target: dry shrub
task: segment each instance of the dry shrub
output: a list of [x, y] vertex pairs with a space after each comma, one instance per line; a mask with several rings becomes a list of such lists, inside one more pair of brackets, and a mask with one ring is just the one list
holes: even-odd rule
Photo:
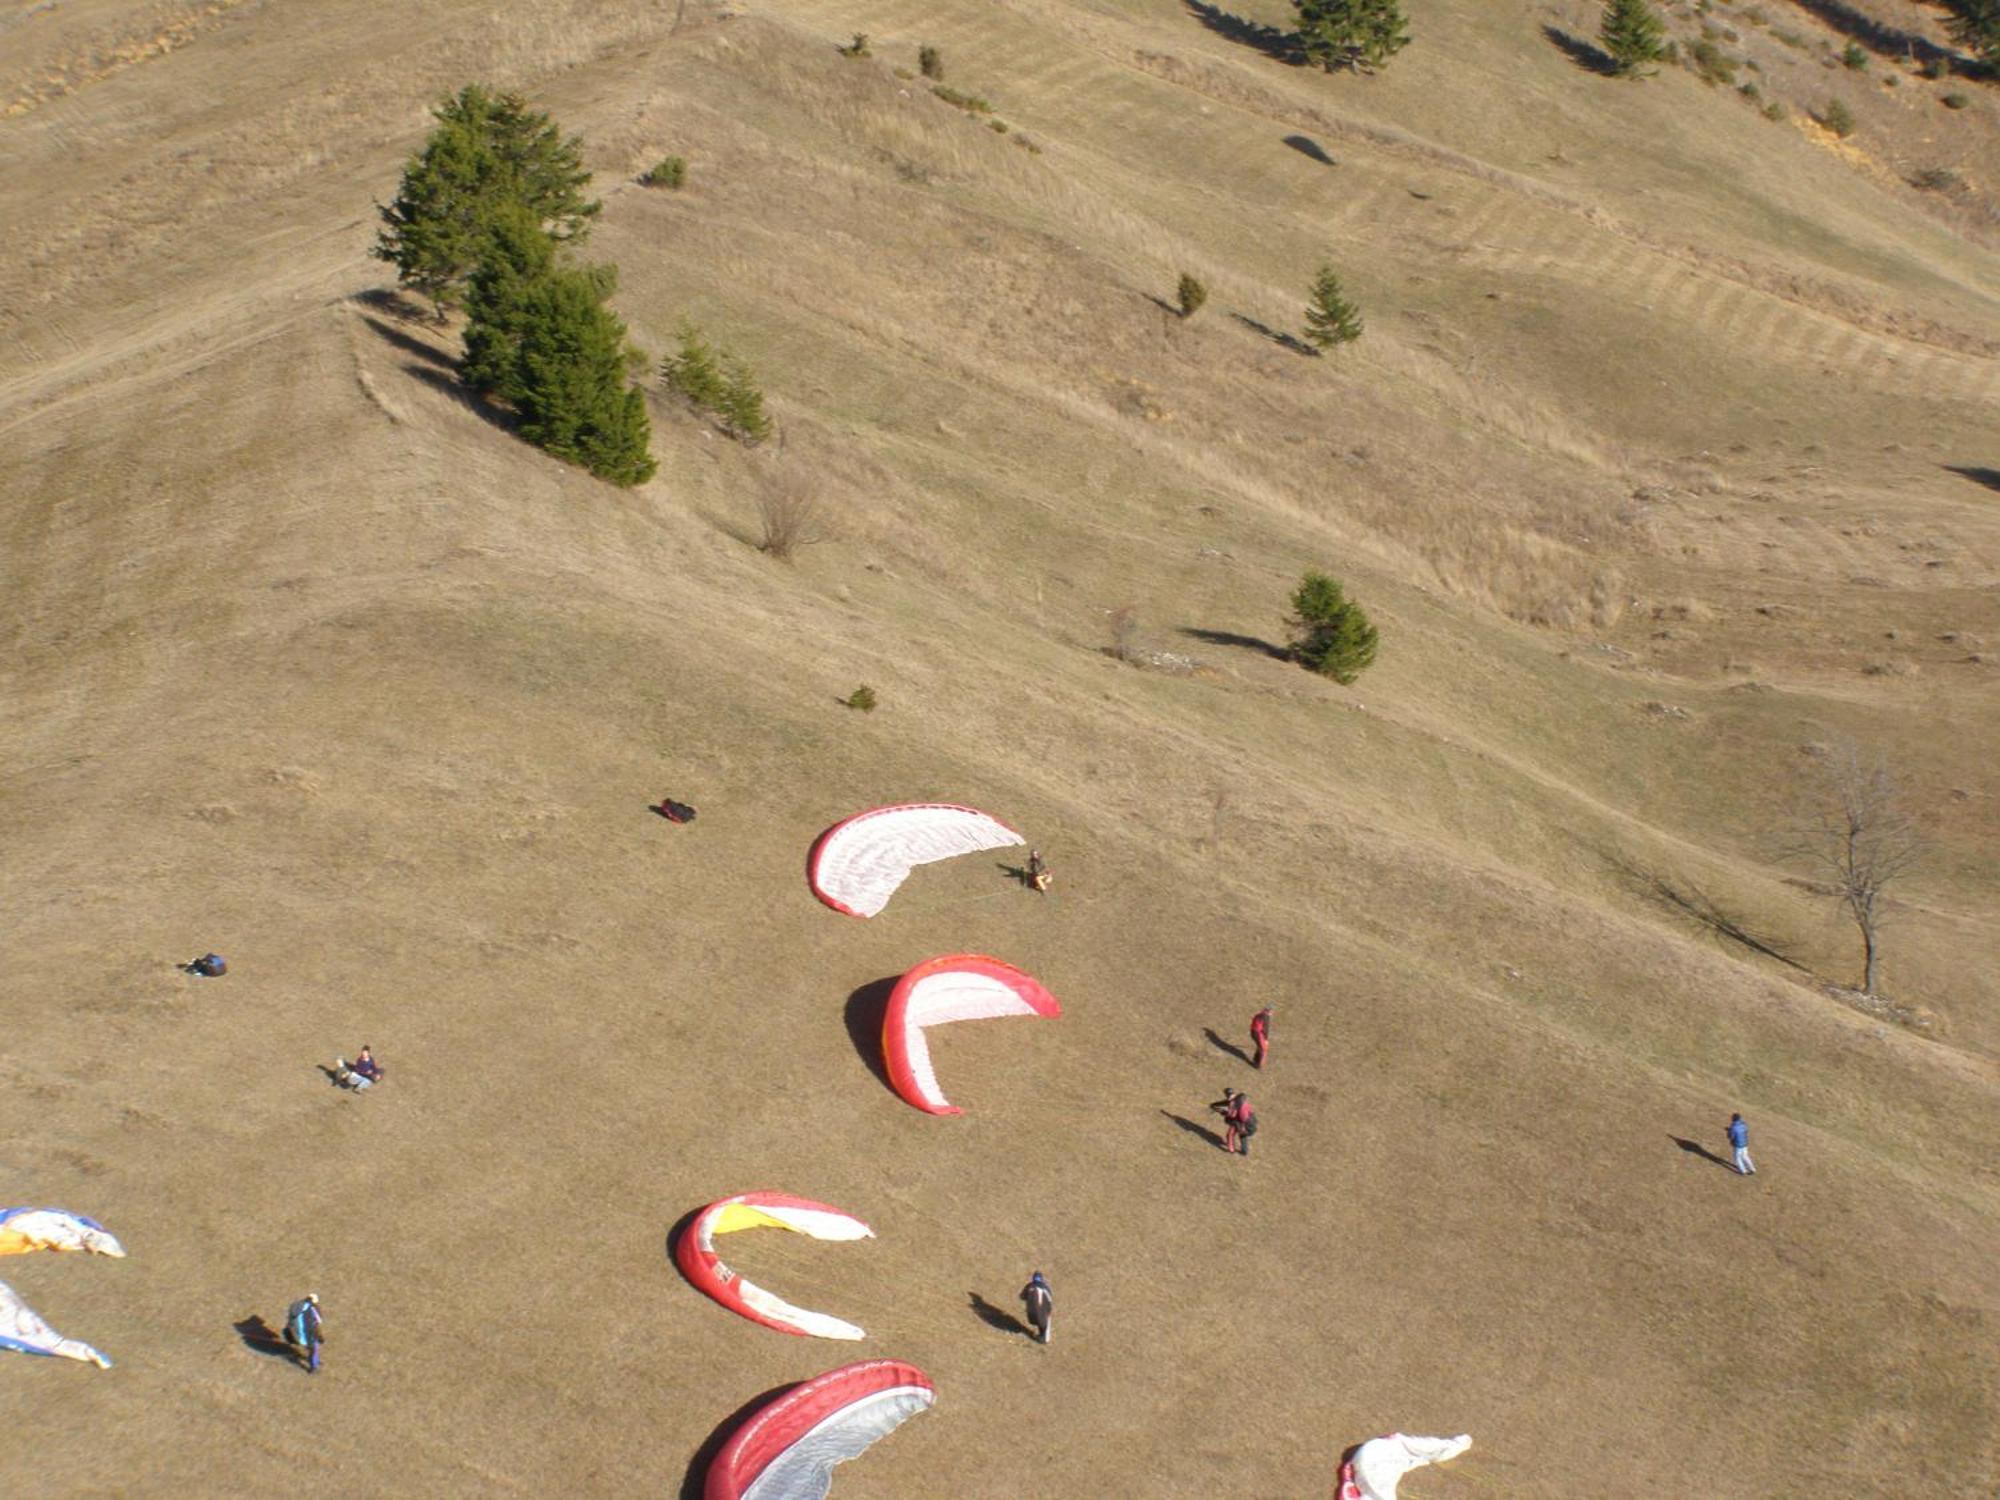
[[757, 498], [759, 525], [758, 550], [780, 560], [789, 560], [802, 548], [831, 540], [836, 533], [822, 489], [797, 467], [786, 467], [767, 476], [759, 488]]

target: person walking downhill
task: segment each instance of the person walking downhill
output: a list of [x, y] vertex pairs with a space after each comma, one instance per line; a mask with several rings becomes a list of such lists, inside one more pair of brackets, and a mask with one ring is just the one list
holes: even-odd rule
[[308, 1373], [317, 1373], [320, 1366], [320, 1351], [324, 1340], [322, 1319], [316, 1294], [309, 1293], [293, 1304], [289, 1310], [286, 1323], [286, 1337], [296, 1353], [304, 1362]]
[[1037, 1342], [1044, 1345], [1050, 1343], [1052, 1326], [1052, 1291], [1042, 1272], [1037, 1269], [1022, 1290], [1021, 1297]]
[[1749, 1131], [1740, 1114], [1732, 1113], [1727, 1133], [1733, 1152], [1735, 1170], [1742, 1175], [1755, 1175], [1756, 1168], [1748, 1150]]
[[1268, 1055], [1272, 1021], [1273, 1006], [1267, 1005], [1254, 1016], [1250, 1024], [1250, 1034], [1256, 1050], [1252, 1066], [1262, 1071]]

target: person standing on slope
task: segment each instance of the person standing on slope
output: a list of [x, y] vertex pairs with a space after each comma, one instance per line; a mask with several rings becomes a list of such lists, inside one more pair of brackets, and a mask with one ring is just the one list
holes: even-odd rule
[[320, 1351], [324, 1340], [322, 1319], [316, 1294], [309, 1293], [290, 1306], [286, 1322], [286, 1337], [299, 1357], [304, 1360], [308, 1373], [317, 1373], [320, 1365]]
[[1735, 1170], [1742, 1175], [1755, 1175], [1756, 1169], [1748, 1149], [1749, 1131], [1740, 1114], [1732, 1113], [1727, 1133], [1733, 1152]]
[[1052, 877], [1047, 865], [1037, 849], [1031, 849], [1028, 861], [1024, 872], [1026, 884], [1037, 893], [1047, 893]]
[[1255, 1113], [1246, 1095], [1232, 1088], [1225, 1088], [1224, 1099], [1211, 1103], [1210, 1109], [1220, 1114], [1225, 1124], [1224, 1150], [1229, 1153], [1247, 1155], [1249, 1138], [1256, 1130]]
[[1260, 1070], [1264, 1067], [1268, 1054], [1271, 1030], [1273, 1007], [1268, 1004], [1254, 1016], [1250, 1024], [1250, 1034], [1255, 1048], [1254, 1067]]
[[1050, 1343], [1052, 1324], [1052, 1291], [1042, 1272], [1037, 1269], [1020, 1294], [1037, 1342], [1044, 1345]]

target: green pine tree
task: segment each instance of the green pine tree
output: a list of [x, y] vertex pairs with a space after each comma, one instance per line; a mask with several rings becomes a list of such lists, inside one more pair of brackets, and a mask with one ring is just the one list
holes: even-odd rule
[[577, 138], [563, 139], [546, 114], [530, 111], [521, 97], [470, 85], [433, 111], [438, 123], [422, 149], [407, 162], [395, 201], [379, 209], [384, 225], [372, 253], [397, 267], [399, 282], [430, 299], [440, 315], [458, 300], [464, 281], [480, 261], [495, 214], [507, 203], [523, 205], [555, 240], [580, 241], [601, 205], [583, 196], [589, 180]]
[[462, 380], [476, 391], [519, 403], [521, 378], [519, 353], [530, 294], [555, 271], [556, 244], [524, 205], [509, 204], [496, 214], [490, 226], [485, 251], [469, 281], [464, 300], [469, 319], [464, 333], [465, 351], [459, 367]]
[[2000, 69], [2000, 0], [1945, 0], [1952, 14], [1946, 23], [1948, 31], [1954, 41], [1972, 51], [1990, 67]]
[[1661, 61], [1666, 54], [1665, 28], [1660, 18], [1644, 0], [1606, 0], [1600, 28], [1600, 38], [1617, 74], [1624, 77], [1638, 76], [1646, 66]]
[[1322, 265], [1313, 283], [1305, 316], [1307, 340], [1322, 350], [1354, 341], [1362, 336], [1364, 325], [1359, 309], [1344, 296], [1339, 280], [1331, 265]]
[[1286, 621], [1295, 631], [1291, 646], [1293, 658], [1312, 670], [1349, 686], [1376, 658], [1380, 637], [1358, 604], [1346, 600], [1341, 583], [1316, 570], [1306, 574], [1291, 600], [1293, 612]]
[[746, 445], [753, 445], [769, 436], [773, 425], [764, 410], [763, 397], [748, 366], [734, 357], [725, 356], [723, 363], [723, 388], [716, 410], [727, 428]]
[[670, 388], [701, 409], [711, 411], [719, 410], [726, 394], [727, 384], [717, 353], [698, 329], [690, 323], [683, 323], [679, 331], [680, 350], [662, 361], [660, 374]]
[[657, 466], [648, 451], [650, 427], [642, 395], [627, 383], [628, 354], [625, 325], [604, 306], [608, 278], [596, 271], [557, 269], [529, 285], [513, 313], [513, 360], [500, 388], [520, 414], [519, 432], [529, 441], [618, 485], [631, 486], [651, 478]]
[[1410, 42], [1407, 23], [1397, 0], [1293, 0], [1298, 19], [1297, 43], [1307, 60], [1329, 72], [1344, 67], [1360, 71], [1374, 71]]

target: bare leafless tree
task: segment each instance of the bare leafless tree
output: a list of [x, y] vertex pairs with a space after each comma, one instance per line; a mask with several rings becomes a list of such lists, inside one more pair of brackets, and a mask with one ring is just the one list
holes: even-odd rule
[[787, 466], [765, 475], [757, 494], [760, 529], [757, 544], [759, 550], [779, 560], [790, 560], [800, 548], [831, 540], [836, 533], [821, 490], [811, 477], [795, 466]]
[[1883, 760], [1867, 758], [1854, 743], [1842, 743], [1825, 752], [1808, 790], [1808, 803], [1785, 842], [1791, 854], [1817, 871], [1828, 891], [1857, 924], [1864, 947], [1863, 992], [1871, 996], [1878, 994], [1886, 889], [1920, 862], [1926, 842], [1907, 808], [1901, 787]]

